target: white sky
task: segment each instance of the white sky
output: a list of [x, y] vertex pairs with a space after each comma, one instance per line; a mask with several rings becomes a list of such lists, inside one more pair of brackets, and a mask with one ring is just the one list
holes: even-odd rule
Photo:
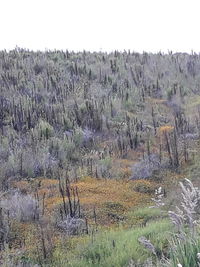
[[156, 52], [161, 51], [166, 52], [171, 49], [174, 52], [192, 52], [190, 51], [200, 52], [200, 0], [0, 0], [0, 49], [12, 49], [17, 46], [34, 50], [55, 49], [67, 49], [77, 51], [87, 50], [94, 51], [128, 50], [140, 52]]

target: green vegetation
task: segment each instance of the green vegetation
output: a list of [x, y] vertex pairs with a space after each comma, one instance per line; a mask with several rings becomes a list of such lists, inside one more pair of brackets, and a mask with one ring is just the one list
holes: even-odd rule
[[182, 266], [191, 266], [198, 267], [199, 265], [199, 258], [200, 244], [200, 240], [197, 238], [193, 239], [189, 238], [184, 242], [176, 238], [174, 238], [173, 243], [173, 248], [177, 248], [173, 250], [175, 251], [171, 251], [170, 257], [172, 262], [170, 266], [174, 267], [181, 263]]
[[138, 242], [138, 238], [144, 235], [150, 239], [151, 239], [156, 248], [158, 253], [166, 249], [167, 241], [169, 237], [169, 232], [171, 228], [169, 221], [165, 220], [160, 220], [162, 221], [150, 223], [147, 227], [143, 228], [137, 227], [135, 229], [127, 230], [110, 231], [102, 234], [98, 234], [94, 236], [94, 239], [87, 241], [85, 245], [80, 247], [80, 249], [75, 250], [74, 255], [67, 261], [62, 262], [62, 258], [66, 256], [60, 254], [56, 255], [57, 258], [53, 266], [66, 266], [80, 267], [99, 266], [103, 267], [110, 266], [115, 266], [119, 267], [123, 266], [127, 266], [131, 259], [139, 263], [144, 263], [151, 255], [148, 251], [143, 248]]
[[[27, 265], [84, 267], [101, 266], [168, 266], [198, 266], [199, 243], [197, 222], [199, 211], [193, 209], [199, 202], [199, 194], [195, 186], [199, 186], [200, 120], [200, 86], [200, 55], [181, 53], [157, 54], [122, 52], [115, 51], [111, 53], [55, 51], [35, 52], [18, 48], [9, 52], [0, 50], [0, 265], [15, 266]], [[181, 188], [177, 185], [186, 177], [190, 178], [194, 185], [187, 181], [185, 187], [181, 183]], [[174, 210], [174, 204], [182, 208], [183, 217], [180, 212]], [[180, 231], [187, 238], [180, 242]], [[176, 222], [175, 229], [169, 222]], [[185, 200], [180, 198], [186, 191]], [[177, 231], [177, 222], [181, 223]], [[190, 233], [195, 230], [196, 235]]]

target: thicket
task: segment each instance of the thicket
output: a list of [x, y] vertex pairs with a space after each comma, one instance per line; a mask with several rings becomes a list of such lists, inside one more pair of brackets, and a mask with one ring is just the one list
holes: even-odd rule
[[[129, 51], [121, 53], [116, 51], [109, 54], [101, 52], [85, 52], [77, 53], [66, 51], [57, 51], [34, 52], [18, 48], [8, 52], [0, 50], [0, 173], [2, 188], [7, 188], [10, 178], [33, 177], [44, 176], [57, 178], [58, 171], [64, 169], [69, 171], [71, 177], [77, 178], [84, 174], [96, 177], [111, 177], [116, 176], [111, 169], [111, 159], [113, 154], [124, 159], [130, 150], [136, 150], [142, 147], [144, 156], [152, 154], [151, 148], [156, 136], [162, 135], [161, 141], [156, 144], [160, 164], [156, 166], [156, 170], [163, 166], [162, 162], [163, 154], [172, 168], [178, 168], [182, 162], [189, 160], [188, 141], [198, 138], [200, 123], [198, 98], [195, 108], [195, 113], [189, 114], [185, 108], [185, 104], [190, 97], [199, 96], [200, 90], [199, 84], [200, 76], [200, 56], [196, 54], [161, 54], [133, 53]], [[155, 168], [150, 164], [150, 170], [137, 170], [141, 177], [152, 175]], [[152, 102], [148, 99], [160, 100], [166, 108], [162, 110], [157, 102]], [[133, 178], [137, 177], [137, 173], [133, 173]], [[158, 130], [163, 127], [162, 133]], [[170, 107], [171, 113], [166, 109]]]

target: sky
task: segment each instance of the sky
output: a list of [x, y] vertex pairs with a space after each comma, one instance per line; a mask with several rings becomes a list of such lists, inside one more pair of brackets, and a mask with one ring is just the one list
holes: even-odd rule
[[170, 51], [177, 52], [200, 52], [200, 0], [0, 0], [0, 50], [5, 49], [9, 50], [18, 47], [34, 50], [58, 49], [80, 51], [106, 51], [108, 52], [116, 50], [122, 51], [127, 50], [138, 52], [166, 52]]

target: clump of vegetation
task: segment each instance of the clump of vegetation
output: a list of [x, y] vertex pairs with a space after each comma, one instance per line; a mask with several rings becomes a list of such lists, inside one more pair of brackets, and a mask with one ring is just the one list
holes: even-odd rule
[[[176, 207], [176, 211], [170, 211], [168, 212], [171, 222], [174, 224], [175, 228], [174, 232], [171, 234], [171, 238], [169, 239], [170, 251], [168, 257], [162, 257], [160, 265], [162, 261], [163, 266], [199, 266], [200, 261], [199, 256], [199, 252], [200, 246], [198, 233], [199, 231], [199, 212], [200, 190], [196, 187], [194, 187], [193, 183], [189, 180], [185, 178], [185, 186], [181, 181], [180, 184], [182, 191], [182, 198], [181, 207]], [[158, 258], [159, 258], [157, 254], [156, 249], [151, 241], [142, 236], [138, 239], [141, 244]], [[156, 197], [154, 200], [157, 206], [158, 200], [157, 202]], [[158, 190], [155, 194], [158, 195]], [[159, 198], [161, 201], [162, 196], [161, 197]]]
[[1, 208], [4, 212], [9, 214], [10, 218], [15, 218], [16, 220], [23, 221], [34, 221], [39, 219], [40, 211], [39, 203], [37, 198], [34, 198], [30, 195], [25, 195], [21, 194], [18, 192], [11, 192], [11, 194], [2, 200], [1, 199], [0, 206]]
[[162, 163], [162, 165], [159, 158], [160, 157], [154, 154], [150, 154], [149, 156], [145, 156], [144, 159], [134, 165], [132, 169], [133, 174], [131, 178], [132, 179], [147, 179], [151, 177], [152, 177], [155, 172], [160, 170], [167, 166], [167, 164], [166, 163]]

